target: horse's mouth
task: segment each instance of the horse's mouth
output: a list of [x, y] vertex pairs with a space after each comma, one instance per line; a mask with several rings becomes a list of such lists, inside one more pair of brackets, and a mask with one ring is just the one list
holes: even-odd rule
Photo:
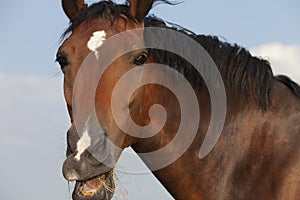
[[106, 173], [95, 177], [85, 181], [76, 181], [75, 190], [74, 188], [73, 195], [73, 200], [108, 200], [112, 198], [114, 191], [115, 187], [113, 177], [113, 171], [110, 171]]

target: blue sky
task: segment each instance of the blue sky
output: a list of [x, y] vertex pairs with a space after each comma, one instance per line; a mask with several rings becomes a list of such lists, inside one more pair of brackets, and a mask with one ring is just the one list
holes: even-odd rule
[[[1, 180], [0, 199], [7, 200], [29, 199], [36, 200], [43, 198], [45, 200], [69, 200], [68, 187], [61, 174], [61, 165], [64, 159], [65, 150], [65, 133], [69, 125], [68, 118], [62, 96], [62, 76], [57, 65], [54, 61], [59, 42], [60, 35], [67, 26], [68, 21], [61, 9], [60, 0], [46, 0], [42, 1], [34, 0], [22, 1], [13, 0], [3, 2], [0, 11], [0, 57], [0, 176]], [[300, 83], [300, 33], [299, 12], [300, 4], [298, 0], [275, 1], [267, 0], [239, 1], [235, 0], [223, 1], [214, 1], [187, 0], [178, 6], [158, 5], [152, 12], [163, 19], [179, 24], [197, 33], [201, 33], [220, 36], [230, 43], [236, 43], [251, 50], [252, 53], [270, 60], [276, 73], [284, 73], [289, 74]], [[127, 190], [129, 199], [171, 199], [155, 179], [149, 175], [140, 175], [120, 174], [120, 185]], [[122, 158], [120, 166], [130, 168], [131, 163]]]

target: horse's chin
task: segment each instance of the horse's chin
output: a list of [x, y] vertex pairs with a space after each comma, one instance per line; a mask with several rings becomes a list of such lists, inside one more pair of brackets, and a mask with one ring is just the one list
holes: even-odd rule
[[74, 189], [72, 197], [73, 197], [73, 200], [109, 200], [112, 198], [114, 191], [115, 186], [114, 184], [113, 175], [113, 171], [110, 171], [106, 173], [85, 181], [76, 181], [75, 189]]

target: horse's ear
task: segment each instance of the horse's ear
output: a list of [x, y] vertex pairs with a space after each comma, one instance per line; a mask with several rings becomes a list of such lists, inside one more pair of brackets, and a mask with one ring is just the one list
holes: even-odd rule
[[130, 9], [131, 13], [135, 19], [136, 19], [140, 22], [142, 22], [150, 10], [152, 6], [154, 0], [130, 0]]
[[73, 21], [81, 12], [86, 6], [84, 0], [62, 0], [62, 6], [65, 13], [70, 20], [71, 21]]

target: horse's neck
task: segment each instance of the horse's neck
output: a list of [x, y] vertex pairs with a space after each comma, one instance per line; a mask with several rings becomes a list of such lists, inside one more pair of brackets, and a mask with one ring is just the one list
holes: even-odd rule
[[[198, 131], [196, 136], [186, 152], [167, 166], [163, 166], [159, 169], [155, 168], [154, 174], [175, 199], [207, 199], [207, 197], [211, 197], [211, 199], [218, 199], [222, 194], [222, 189], [226, 183], [226, 178], [230, 172], [227, 167], [230, 162], [231, 157], [223, 157], [223, 153], [227, 150], [223, 149], [229, 144], [227, 135], [226, 137], [227, 130], [232, 128], [231, 126], [225, 127], [218, 144], [214, 147], [214, 151], [207, 156], [206, 158], [202, 159], [199, 158], [199, 152], [208, 128], [210, 121], [211, 106], [208, 92], [206, 88], [200, 88], [196, 93], [198, 100], [201, 113], [201, 117]], [[166, 102], [164, 100], [161, 102], [168, 112], [172, 111], [163, 130], [155, 136], [147, 139], [140, 139], [136, 144], [132, 146], [135, 151], [139, 153], [148, 152], [153, 152], [168, 145], [173, 138], [177, 131], [181, 113], [175, 98], [169, 97]], [[172, 157], [172, 151], [175, 152], [181, 147], [175, 147], [167, 153], [154, 157], [140, 157], [151, 170], [151, 166], [158, 166], [166, 160]], [[229, 112], [235, 113], [239, 112], [236, 110], [237, 103], [228, 107]], [[187, 130], [186, 134], [187, 138], [190, 134]], [[164, 97], [160, 94], [157, 99]], [[153, 96], [153, 91], [148, 91]], [[225, 147], [221, 146], [226, 142]], [[221, 138], [225, 136], [226, 140]], [[148, 106], [145, 110], [149, 110]]]
[[[274, 116], [274, 112], [281, 115], [280, 120], [285, 121], [287, 109], [292, 113], [294, 103], [299, 110], [300, 108], [299, 101], [291, 91], [281, 84], [275, 83], [271, 96], [273, 100], [273, 110], [262, 112], [256, 105], [252, 109], [250, 103], [242, 107], [243, 100], [237, 101], [232, 101], [232, 97], [228, 95], [229, 100], [228, 102], [227, 117], [222, 134], [218, 142], [212, 151], [203, 159], [199, 159], [199, 151], [209, 123], [210, 117], [209, 111], [208, 94], [202, 91], [198, 95], [201, 112], [201, 118], [199, 130], [194, 141], [186, 152], [178, 159], [169, 165], [163, 168], [153, 172], [154, 174], [175, 199], [224, 199], [225, 196], [229, 199], [235, 199], [235, 194], [240, 194], [238, 190], [248, 191], [250, 196], [253, 185], [259, 183], [250, 181], [254, 179], [252, 178], [259, 176], [259, 171], [252, 170], [250, 175], [245, 171], [240, 170], [252, 166], [252, 159], [258, 159], [262, 165], [269, 162], [268, 155], [273, 152], [266, 151], [260, 152], [257, 150], [270, 142], [266, 135], [271, 134], [270, 130], [274, 130], [278, 124], [271, 122]], [[145, 139], [132, 148], [138, 152], [154, 151], [168, 144], [171, 133], [165, 132], [151, 139]], [[146, 165], [150, 166], [154, 163], [168, 158], [171, 154], [166, 154], [151, 160], [143, 159]], [[266, 171], [266, 177], [271, 180], [273, 175], [271, 171]], [[239, 180], [249, 181], [250, 185], [245, 184], [240, 187]], [[176, 121], [180, 112], [176, 115], [172, 115]], [[262, 187], [268, 188], [268, 185], [262, 185]], [[290, 98], [287, 102], [285, 97]], [[173, 130], [169, 126], [168, 130]], [[174, 147], [174, 151], [178, 150]]]
[[[154, 166], [155, 169], [154, 174], [175, 199], [203, 199], [201, 196], [204, 190], [201, 190], [201, 177], [205, 177], [202, 170], [201, 171], [202, 162], [199, 158], [199, 151], [209, 123], [210, 115], [210, 109], [207, 89], [203, 89], [195, 95], [197, 95], [201, 112], [201, 125], [194, 139], [192, 137], [192, 144], [189, 144], [188, 149], [179, 158], [175, 158], [170, 165], [164, 167], [164, 161], [173, 156], [171, 152], [177, 152], [179, 148], [184, 148], [181, 144], [177, 144], [169, 151], [156, 157], [140, 157], [150, 169]], [[132, 146], [135, 151], [139, 153], [148, 152], [154, 152], [167, 146], [172, 140], [177, 133], [179, 123], [181, 123], [180, 118], [181, 113], [179, 105], [175, 97], [168, 96], [167, 100], [159, 102], [165, 107], [168, 114], [168, 118], [165, 126], [161, 132], [155, 136], [147, 139], [140, 139], [136, 144]], [[188, 130], [180, 141], [184, 140], [192, 134]], [[150, 90], [146, 91], [153, 95], [153, 91]], [[190, 110], [193, 110], [193, 105], [190, 105]], [[158, 98], [163, 98], [163, 93]], [[204, 178], [202, 182], [205, 182]], [[162, 168], [160, 168], [160, 163]]]

